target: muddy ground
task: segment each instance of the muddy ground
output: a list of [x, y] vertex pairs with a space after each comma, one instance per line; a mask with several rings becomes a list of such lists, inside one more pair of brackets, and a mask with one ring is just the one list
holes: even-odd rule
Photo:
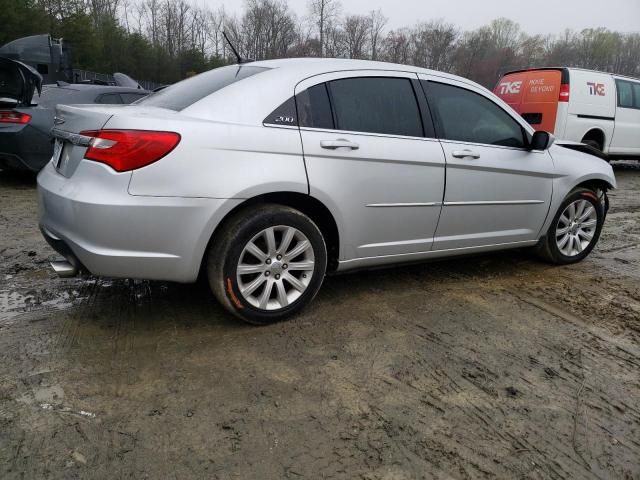
[[0, 479], [75, 478], [341, 479], [589, 478], [640, 479], [640, 167], [630, 162], [616, 165], [620, 188], [611, 195], [612, 209], [597, 250], [582, 264], [561, 268], [548, 266], [518, 251], [327, 279], [319, 298], [306, 313], [290, 322], [264, 328], [244, 327], [224, 313], [202, 286], [93, 279], [61, 280], [53, 277], [46, 260], [56, 257], [41, 238], [36, 226], [36, 193], [33, 179], [0, 173]]

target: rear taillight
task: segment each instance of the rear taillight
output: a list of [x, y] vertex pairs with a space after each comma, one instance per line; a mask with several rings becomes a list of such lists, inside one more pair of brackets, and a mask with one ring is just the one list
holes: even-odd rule
[[98, 131], [84, 131], [79, 134], [93, 138], [85, 154], [84, 159], [105, 163], [118, 172], [131, 171], [146, 166], [159, 160], [171, 152], [181, 140], [180, 134], [173, 132], [134, 130], [102, 130]]
[[30, 121], [32, 117], [28, 114], [15, 111], [0, 111], [0, 123], [9, 124], [26, 124]]
[[559, 98], [559, 102], [569, 102], [570, 96], [570, 85], [568, 84], [561, 84], [560, 87]]

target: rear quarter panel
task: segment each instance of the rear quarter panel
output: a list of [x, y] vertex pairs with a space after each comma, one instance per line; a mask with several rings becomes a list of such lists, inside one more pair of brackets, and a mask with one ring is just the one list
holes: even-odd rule
[[177, 115], [169, 122], [150, 118], [143, 121], [135, 117], [113, 117], [104, 128], [139, 128], [178, 132], [182, 137], [179, 146], [166, 157], [144, 168], [134, 171], [129, 187], [129, 193], [133, 195], [214, 198], [249, 198], [265, 193], [287, 191], [308, 194], [308, 185], [299, 132], [294, 129], [264, 127], [260, 125], [233, 124], [197, 119], [184, 119]]

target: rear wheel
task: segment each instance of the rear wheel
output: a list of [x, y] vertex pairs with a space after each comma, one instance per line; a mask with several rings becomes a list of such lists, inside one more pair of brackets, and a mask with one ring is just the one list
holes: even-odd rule
[[598, 193], [588, 189], [581, 188], [575, 190], [568, 195], [561, 205], [548, 232], [537, 247], [538, 254], [546, 260], [558, 264], [570, 264], [579, 262], [588, 256], [597, 243], [603, 226], [605, 215], [604, 201], [599, 198]]
[[599, 142], [595, 140], [587, 139], [588, 140], [583, 140], [583, 143], [599, 151], [602, 151], [602, 147]]
[[246, 322], [262, 325], [280, 321], [299, 312], [312, 301], [320, 288], [326, 272], [327, 256], [325, 243], [321, 232], [311, 219], [297, 210], [282, 205], [263, 205], [250, 210], [246, 210], [235, 216], [216, 237], [209, 251], [207, 262], [207, 272], [210, 285], [218, 301], [229, 311]]

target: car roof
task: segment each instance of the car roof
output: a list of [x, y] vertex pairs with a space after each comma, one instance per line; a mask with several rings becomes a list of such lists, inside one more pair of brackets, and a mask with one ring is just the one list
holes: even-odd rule
[[513, 74], [529, 72], [533, 71], [550, 70], [558, 70], [563, 72], [563, 75], [570, 71], [576, 71], [592, 73], [611, 76], [615, 78], [627, 79], [629, 80], [640, 81], [640, 79], [638, 78], [625, 75], [595, 70], [577, 67], [562, 67], [552, 66], [550, 67], [536, 67], [514, 70], [508, 71], [503, 74], [502, 77]]
[[98, 94], [100, 91], [118, 93], [116, 92], [129, 93], [134, 93], [138, 92], [142, 94], [149, 94], [147, 90], [116, 86], [87, 84], [65, 84], [61, 85], [53, 84], [43, 85], [43, 89], [61, 89], [81, 91], [94, 91]]
[[301, 78], [337, 71], [354, 70], [379, 70], [398, 71], [434, 75], [464, 82], [469, 83], [469, 80], [461, 77], [446, 73], [414, 66], [384, 62], [364, 60], [325, 58], [289, 58], [287, 59], [282, 59], [259, 61], [248, 63], [243, 65], [285, 70], [293, 75], [300, 75]]

